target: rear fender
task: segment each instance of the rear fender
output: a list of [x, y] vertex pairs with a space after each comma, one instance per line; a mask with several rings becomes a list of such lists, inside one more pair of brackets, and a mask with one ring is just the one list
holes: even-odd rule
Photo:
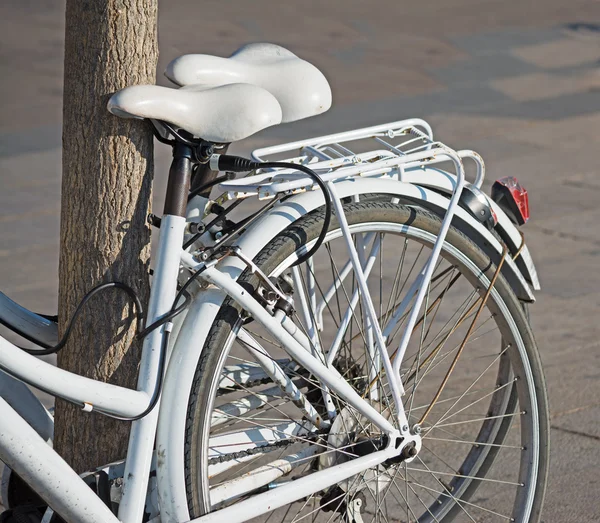
[[[447, 194], [449, 198], [454, 189], [456, 177], [443, 170], [429, 167], [425, 169], [421, 168], [408, 169], [401, 174], [400, 180]], [[496, 230], [506, 244], [513, 257], [518, 251], [523, 241], [520, 231], [501, 208], [490, 198], [492, 208], [498, 219]], [[536, 269], [530, 253], [526, 245], [524, 245], [515, 261], [518, 268], [521, 273], [534, 290], [540, 290], [540, 285]]]

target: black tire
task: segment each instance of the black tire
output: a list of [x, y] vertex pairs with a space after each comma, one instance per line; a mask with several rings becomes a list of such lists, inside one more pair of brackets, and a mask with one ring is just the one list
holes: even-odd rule
[[[533, 501], [529, 504], [527, 521], [535, 523], [540, 519], [547, 476], [549, 423], [545, 383], [540, 360], [535, 341], [521, 304], [501, 274], [494, 285], [498, 298], [490, 298], [488, 304], [497, 315], [500, 309], [508, 311], [508, 316], [502, 316], [498, 329], [506, 339], [515, 337], [514, 330], [518, 330], [520, 349], [511, 348], [501, 359], [507, 361], [516, 380], [522, 380], [521, 371], [529, 368], [528, 383], [533, 386], [514, 384], [506, 387], [502, 392], [503, 412], [512, 413], [517, 403], [532, 401], [532, 411], [537, 410], [536, 428], [539, 438], [534, 454], [537, 464], [529, 477], [535, 477], [535, 487], [530, 490]], [[207, 338], [196, 372], [189, 401], [185, 438], [185, 465], [188, 502], [191, 518], [199, 517], [209, 511], [206, 479], [202, 480], [201, 461], [206, 452], [207, 425], [210, 421], [221, 371], [231, 344], [232, 333], [242, 322], [242, 309], [230, 299], [225, 300]], [[348, 224], [386, 223], [408, 225], [413, 230], [436, 235], [440, 226], [439, 217], [423, 209], [384, 201], [370, 201], [347, 204], [345, 208]], [[255, 259], [255, 263], [268, 275], [296, 251], [318, 236], [323, 218], [323, 211], [317, 211], [296, 222], [267, 245]], [[479, 461], [473, 473], [475, 477], [484, 477], [494, 464], [501, 446], [511, 428], [512, 417], [483, 421], [480, 433], [488, 434], [488, 450], [482, 452], [480, 444], [469, 451], [463, 463]], [[445, 243], [463, 254], [490, 281], [496, 268], [481, 250], [461, 232], [451, 227]], [[447, 503], [437, 519], [447, 521], [464, 516], [466, 505], [482, 482], [455, 477], [447, 484], [448, 492], [461, 492], [458, 502]], [[444, 254], [474, 286], [477, 278], [445, 250]], [[257, 287], [257, 278], [247, 270], [238, 280], [247, 288]], [[418, 521], [435, 521], [435, 501]], [[335, 218], [330, 226], [330, 232], [339, 229]], [[523, 412], [521, 419], [533, 418], [536, 414]], [[491, 401], [501, 394], [494, 392]], [[523, 399], [525, 393], [529, 394], [530, 400]], [[519, 496], [518, 492], [515, 496], [515, 507]], [[517, 507], [511, 514], [519, 514]], [[521, 457], [521, 467], [525, 466]]]

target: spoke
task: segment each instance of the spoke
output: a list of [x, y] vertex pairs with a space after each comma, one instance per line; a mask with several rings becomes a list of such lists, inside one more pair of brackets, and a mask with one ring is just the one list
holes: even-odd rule
[[[407, 467], [407, 470], [414, 472], [428, 473], [433, 476], [438, 475], [442, 475], [455, 477], [475, 480], [485, 482], [495, 483], [500, 484], [504, 484], [521, 487], [524, 486], [522, 483], [518, 483], [504, 480], [493, 479], [491, 478], [457, 474], [445, 472], [435, 471], [430, 470], [428, 467], [425, 469], [413, 467]], [[420, 460], [423, 465], [426, 464], [421, 460]]]
[[513, 384], [517, 381], [517, 378], [513, 378], [513, 380], [499, 386], [490, 392], [481, 397], [462, 408], [455, 412], [441, 419], [440, 421], [443, 422], [464, 411], [469, 408], [488, 397], [505, 388]]
[[398, 291], [395, 297], [394, 298], [394, 302], [397, 302], [402, 294], [402, 292], [412, 273], [425, 247], [423, 244], [420, 249], [410, 269], [404, 282]]
[[[281, 437], [274, 439], [264, 441], [271, 444], [277, 441], [286, 440], [291, 440], [297, 443], [305, 443], [311, 445], [315, 445], [330, 451], [336, 451], [353, 458], [359, 457], [355, 454], [344, 449], [354, 446], [353, 442], [345, 446], [339, 447], [334, 447], [315, 441], [309, 439], [303, 436], [313, 433], [313, 431], [309, 430], [306, 426], [302, 425], [298, 422], [291, 423], [286, 426], [296, 424], [298, 433], [292, 434], [276, 427], [260, 424], [251, 419], [239, 417], [238, 420], [246, 422], [257, 427], [271, 431], [275, 434], [282, 434], [286, 437]], [[254, 429], [246, 429], [233, 433], [224, 434], [229, 437], [233, 434], [241, 434]], [[238, 444], [257, 447], [248, 443], [241, 442]], [[252, 444], [262, 441], [260, 440], [256, 441], [252, 440]], [[209, 449], [211, 447], [209, 442]]]
[[[339, 282], [339, 288], [343, 288], [345, 293], [344, 280], [339, 273], [335, 264], [331, 251], [331, 246], [326, 243], [325, 248], [329, 258], [330, 266], [334, 282]], [[339, 293], [336, 288], [336, 292], [334, 294], [336, 300], [338, 311], [338, 317], [339, 321], [338, 325], [341, 324], [342, 319], [340, 302], [339, 301]], [[316, 279], [313, 272], [312, 277]], [[310, 271], [312, 272], [312, 267]]]
[[453, 496], [446, 492], [441, 492], [421, 484], [415, 481], [410, 481], [414, 485], [434, 493], [454, 500], [460, 507], [463, 503], [465, 505], [471, 506], [475, 508], [495, 515], [502, 518], [511, 521], [515, 521], [512, 517], [501, 514], [492, 510], [476, 504], [461, 499], [460, 501]]
[[[447, 341], [460, 325], [468, 316], [470, 312], [470, 308], [467, 312], [461, 312], [467, 307], [472, 298], [476, 296], [476, 290], [471, 294], [448, 320], [434, 339], [426, 345], [425, 350], [428, 350], [436, 339], [438, 339], [442, 331], [452, 320], [457, 312], [461, 311], [460, 315], [452, 327], [447, 331], [443, 338], [434, 349], [430, 352], [421, 365], [423, 366], [429, 363], [429, 362], [444, 346]], [[415, 369], [406, 380], [407, 383], [413, 380], [417, 372]], [[409, 372], [414, 366], [414, 357], [413, 359], [413, 365], [405, 372]]]
[[281, 395], [281, 390], [278, 385], [257, 393], [250, 391], [250, 394], [243, 397], [215, 407], [211, 419], [211, 428], [220, 425], [228, 421], [230, 412], [238, 416], [249, 413], [262, 407], [269, 405], [270, 399], [285, 399]]
[[437, 523], [441, 523], [439, 521], [431, 511], [427, 505], [425, 504], [421, 498], [412, 487], [411, 485], [411, 481], [406, 481], [406, 484], [417, 498], [419, 501], [427, 511], [433, 518]]
[[316, 345], [318, 344], [317, 332], [318, 328], [312, 309], [309, 304], [307, 297], [308, 294], [302, 277], [301, 270], [298, 266], [293, 266], [291, 270], [292, 274], [292, 278], [295, 286], [298, 299], [296, 301], [300, 303], [300, 310], [302, 314], [302, 319], [306, 328], [305, 330], [303, 326], [302, 321], [298, 321], [308, 339], [311, 340], [313, 353], [318, 352]]
[[[440, 295], [439, 295], [431, 306], [415, 325], [415, 327], [419, 325], [425, 315], [429, 313], [437, 305], [436, 309], [425, 338], [426, 339], [433, 324], [433, 322], [441, 304], [450, 286], [457, 280], [460, 274], [453, 280], [450, 280], [448, 285]], [[419, 367], [406, 379], [406, 383], [410, 382], [414, 378], [415, 374], [421, 369]], [[435, 339], [437, 339], [437, 334], [436, 337], [423, 348], [427, 351]], [[421, 367], [424, 366], [431, 357], [431, 353], [421, 364]], [[456, 312], [446, 321], [448, 322], [441, 328], [443, 329], [447, 326]], [[405, 373], [410, 371], [414, 368], [415, 358], [411, 366]], [[396, 329], [394, 335], [400, 330]], [[408, 312], [404, 315], [408, 317]], [[421, 350], [422, 342], [420, 348]], [[458, 310], [460, 310], [460, 306]]]
[[326, 420], [323, 420], [314, 407], [283, 370], [270, 356], [264, 347], [263, 347], [245, 330], [242, 327], [237, 334], [237, 338], [250, 352], [256, 359], [266, 373], [281, 389], [284, 394], [289, 397], [294, 404], [303, 411], [312, 424], [320, 428], [329, 424]]
[[[408, 488], [406, 488], [406, 497], [402, 492], [402, 491], [395, 481], [394, 477], [393, 479], [392, 477], [392, 483], [396, 488], [398, 492], [404, 501], [406, 506], [407, 512], [407, 520], [410, 521], [409, 511], [412, 514], [416, 522], [418, 521], [418, 517], [414, 513], [408, 501], [408, 494], [407, 492]], [[405, 479], [405, 484], [407, 485], [406, 481]]]
[[452, 466], [446, 461], [442, 458], [434, 451], [423, 443], [422, 444], [422, 448], [426, 450], [430, 453], [449, 469], [451, 470], [453, 474], [458, 474], [459, 472]]
[[430, 324], [425, 335], [425, 339], [427, 339], [435, 321], [436, 316], [440, 309], [443, 301], [449, 291], [458, 280], [461, 275], [460, 271], [454, 278], [453, 276], [456, 270], [456, 266], [450, 266], [439, 274], [438, 277], [432, 278], [430, 285], [434, 283], [439, 276], [445, 275], [447, 273], [451, 270], [450, 277], [446, 286], [443, 291], [436, 299], [432, 304], [431, 309], [435, 306], [436, 307], [433, 315], [430, 321]]
[[[289, 398], [285, 398], [287, 399], [277, 405], [273, 405], [272, 403], [267, 403], [270, 409], [275, 410], [291, 422], [297, 422], [290, 415], [284, 412], [280, 409], [278, 407], [283, 404], [289, 402]], [[261, 413], [259, 412], [251, 416], [242, 417], [238, 414], [237, 416], [231, 412], [227, 413], [227, 415], [230, 420], [244, 420], [253, 419]], [[258, 393], [251, 390], [240, 383], [233, 382], [245, 391], [249, 393], [250, 395], [255, 396], [260, 399], [260, 395], [263, 394], [272, 389], [267, 389], [267, 391], [263, 391], [262, 393]], [[280, 390], [278, 386], [277, 389]], [[218, 409], [222, 407], [217, 407]]]
[[385, 317], [381, 323], [384, 326], [388, 320], [391, 313], [391, 305], [396, 302], [395, 297], [395, 292], [403, 269], [404, 263], [408, 242], [408, 238], [405, 238], [403, 248], [397, 268], [395, 276], [390, 295], [386, 309], [386, 313]]
[[505, 260], [508, 248], [504, 247], [502, 256], [484, 296], [479, 301], [480, 305], [459, 349], [456, 354], [454, 359], [444, 378], [429, 407], [422, 416], [418, 424], [422, 424], [439, 398], [449, 379], [466, 345], [468, 340], [472, 333], [476, 323], [490, 295]]
[[[429, 299], [431, 287], [431, 283], [429, 283], [426, 294], [424, 303], [425, 311], [423, 315], [423, 319], [421, 331], [421, 336], [419, 344], [419, 350], [416, 359], [416, 366], [417, 366], [415, 378], [412, 391], [410, 395], [410, 399], [409, 408], [408, 412], [407, 419], [411, 419], [410, 418], [412, 411], [415, 395], [416, 388], [418, 384], [418, 374], [420, 367], [420, 361], [422, 353], [422, 348], [424, 339], [425, 329], [427, 318], [427, 311], [429, 303]], [[415, 328], [417, 325], [415, 323]]]
[[513, 449], [524, 450], [524, 446], [510, 445], [502, 444], [498, 444], [476, 441], [460, 440], [456, 439], [444, 438], [439, 438], [435, 437], [427, 436], [427, 440], [448, 442], [464, 444], [474, 446], [485, 446], [503, 448], [509, 448]]
[[[457, 395], [452, 397], [441, 400], [438, 401], [438, 405], [447, 402], [452, 401], [460, 397], [460, 395]], [[428, 404], [424, 404], [413, 408], [413, 412], [427, 408]], [[480, 390], [477, 390], [470, 392], [469, 395], [476, 394], [481, 391]]]
[[[451, 349], [446, 352], [441, 354], [441, 358], [436, 362], [437, 355], [422, 375], [419, 381], [419, 383], [431, 372], [433, 371], [440, 365], [452, 354], [456, 352], [459, 348], [461, 344], [457, 344]], [[478, 336], [471, 339], [467, 344], [470, 344], [482, 338], [488, 334], [495, 331], [498, 327], [495, 327], [482, 333]], [[493, 317], [491, 317], [483, 323], [476, 330], [474, 333], [476, 333]], [[493, 356], [493, 354], [490, 354], [489, 357]], [[439, 399], [437, 403], [440, 403]]]
[[[367, 343], [368, 345], [367, 339], [361, 325], [362, 322], [359, 322], [353, 313], [352, 317], [359, 331], [366, 347]], [[352, 306], [352, 302], [347, 292], [345, 287], [342, 282], [340, 286], [343, 292], [347, 302], [350, 308]], [[331, 265], [334, 279], [339, 277], [339, 273], [335, 262], [331, 258]], [[341, 321], [341, 307], [339, 301], [337, 297], [340, 293], [336, 292], [336, 297], [340, 313], [340, 323]], [[340, 329], [342, 325], [338, 324], [337, 328]], [[360, 300], [361, 305], [363, 300]]]
[[435, 476], [434, 474], [424, 461], [417, 455], [417, 458], [419, 461], [426, 469], [431, 475], [440, 485], [444, 489], [448, 492], [448, 494], [455, 502], [473, 523], [477, 523], [473, 518], [466, 510], [455, 496], [450, 493], [440, 479]]
[[[299, 518], [294, 518], [291, 523], [295, 523], [304, 519], [312, 515], [315, 511], [319, 511], [323, 508], [340, 499], [340, 503], [333, 509], [332, 508], [333, 513], [331, 517], [335, 517], [337, 510], [341, 505], [345, 497], [359, 490], [362, 485], [359, 480], [358, 485], [350, 488], [348, 492], [344, 492], [322, 505], [318, 508], [306, 514]], [[364, 480], [365, 472], [361, 473], [361, 479], [363, 479], [365, 485], [374, 480]]]
[[491, 419], [495, 419], [511, 417], [523, 415], [527, 412], [523, 411], [507, 414], [493, 416], [489, 416], [473, 419], [442, 424], [438, 423], [432, 428], [444, 427], [469, 423], [482, 421], [486, 421]]
[[452, 404], [438, 420], [428, 431], [429, 432], [436, 427], [437, 423], [447, 415], [460, 401], [483, 376], [495, 363], [511, 346], [511, 344], [508, 344], [494, 359], [479, 375], [472, 383], [456, 401]]
[[[323, 303], [316, 308], [317, 314], [320, 317], [325, 306], [324, 303], [330, 300], [337, 291], [341, 282], [343, 282], [350, 273], [352, 269], [352, 264], [350, 260], [345, 263], [340, 272], [340, 278], [334, 280], [333, 282], [327, 290], [323, 297]], [[377, 235], [377, 233], [372, 232], [365, 234], [364, 242], [366, 246], [371, 240], [371, 239]], [[380, 232], [379, 235], [383, 235]]]

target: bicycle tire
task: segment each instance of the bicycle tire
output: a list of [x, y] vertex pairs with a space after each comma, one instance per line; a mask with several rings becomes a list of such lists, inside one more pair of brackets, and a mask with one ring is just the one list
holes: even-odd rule
[[[509, 350], [500, 357], [498, 365], [511, 368], [498, 371], [496, 379], [508, 379], [509, 374], [520, 378], [512, 384], [506, 383], [501, 390], [493, 391], [490, 402], [500, 403], [494, 415], [483, 420], [478, 436], [486, 439], [477, 441], [462, 459], [464, 464], [471, 463], [470, 473], [464, 472], [444, 483], [447, 488], [431, 503], [422, 503], [424, 511], [417, 519], [421, 521], [447, 521], [465, 518], [474, 504], [469, 502], [497, 461], [499, 453], [506, 451], [504, 443], [513, 423], [512, 412], [518, 404], [527, 404], [531, 412], [523, 411], [519, 418], [522, 435], [528, 431], [537, 434], [537, 443], [525, 442], [519, 462], [519, 477], [532, 478], [525, 495], [517, 489], [510, 516], [519, 521], [538, 522], [543, 504], [548, 462], [548, 415], [543, 372], [534, 339], [520, 303], [501, 275], [495, 283], [496, 294], [489, 303], [496, 315], [501, 314], [499, 330], [507, 332], [518, 349]], [[191, 517], [199, 517], [211, 510], [209, 495], [210, 481], [206, 476], [207, 436], [221, 373], [241, 322], [241, 308], [227, 298], [212, 326], [197, 367], [188, 405], [185, 439], [185, 463], [188, 503]], [[367, 227], [371, 224], [391, 224], [405, 231], [405, 237], [425, 245], [427, 241], [415, 237], [417, 233], [435, 236], [440, 226], [440, 217], [421, 208], [374, 199], [344, 205], [350, 227]], [[255, 259], [255, 263], [267, 274], [276, 269], [298, 250], [318, 236], [323, 216], [322, 211], [316, 211], [293, 224], [266, 246]], [[446, 240], [444, 257], [458, 267], [468, 283], [477, 283], [482, 276], [490, 279], [496, 269], [485, 254], [461, 232], [451, 227]], [[256, 286], [256, 277], [247, 270], [238, 280], [250, 288]], [[335, 219], [329, 229], [333, 235], [339, 227]], [[526, 367], [530, 373], [524, 381], [519, 373]], [[527, 507], [520, 507], [522, 498], [527, 500]], [[450, 249], [464, 258], [459, 261]], [[460, 493], [460, 497], [453, 499], [452, 492]], [[467, 269], [467, 262], [478, 269]]]

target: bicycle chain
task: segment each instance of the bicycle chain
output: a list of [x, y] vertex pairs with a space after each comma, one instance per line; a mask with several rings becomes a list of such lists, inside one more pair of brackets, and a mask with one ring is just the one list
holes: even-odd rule
[[295, 443], [314, 443], [318, 441], [325, 432], [319, 431], [319, 432], [303, 436], [301, 440], [291, 438], [287, 440], [282, 440], [269, 444], [237, 452], [225, 454], [208, 460], [208, 464], [211, 465], [239, 459], [252, 455], [261, 453], [266, 454], [291, 445]]
[[236, 385], [220, 388], [217, 393], [217, 396], [221, 396], [227, 394], [237, 391], [250, 389], [256, 386], [272, 383], [271, 377], [266, 376], [260, 379], [245, 383], [244, 385]]

